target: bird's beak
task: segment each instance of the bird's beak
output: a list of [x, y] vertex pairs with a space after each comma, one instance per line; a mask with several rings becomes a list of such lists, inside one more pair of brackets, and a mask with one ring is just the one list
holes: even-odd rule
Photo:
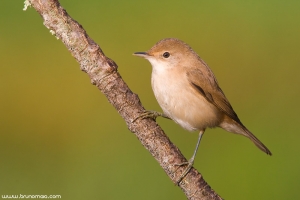
[[145, 58], [149, 56], [147, 53], [148, 52], [136, 52], [132, 54], [135, 56], [137, 56]]

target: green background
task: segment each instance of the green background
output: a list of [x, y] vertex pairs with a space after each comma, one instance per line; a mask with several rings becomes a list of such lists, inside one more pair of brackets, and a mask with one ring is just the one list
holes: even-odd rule
[[[300, 171], [299, 123], [300, 43], [300, 0], [283, 1], [275, 0], [257, 1], [240, 1], [236, 0], [222, 1], [178, 1], [170, 0], [148, 1], [60, 0], [61, 4], [73, 18], [83, 25], [88, 33], [101, 47], [107, 56], [113, 59], [119, 65], [119, 72], [132, 90], [139, 95], [143, 104], [147, 109], [161, 111], [150, 88], [151, 67], [148, 61], [132, 56], [133, 52], [147, 50], [161, 39], [168, 37], [179, 38], [189, 44], [208, 64], [214, 72], [222, 88], [242, 121], [273, 153], [272, 157], [267, 156], [256, 148], [248, 139], [228, 133], [220, 129], [207, 130], [202, 142], [194, 165], [203, 175], [212, 188], [225, 199], [300, 199], [299, 189]], [[185, 199], [184, 195], [178, 187], [174, 186], [157, 163], [128, 129], [125, 123], [103, 95], [90, 81], [87, 75], [80, 71], [78, 64], [61, 42], [51, 35], [48, 29], [43, 26], [41, 17], [33, 8], [23, 11], [23, 1], [9, 0], [2, 0], [0, 8], [0, 144], [0, 194], [61, 194], [63, 199], [110, 199]], [[170, 138], [180, 149], [187, 158], [191, 156], [195, 146], [198, 134], [186, 131], [170, 120], [158, 119], [158, 122]]]

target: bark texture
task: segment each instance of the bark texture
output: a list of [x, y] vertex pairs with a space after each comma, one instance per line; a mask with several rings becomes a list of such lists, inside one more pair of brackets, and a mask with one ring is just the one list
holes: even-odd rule
[[[179, 166], [174, 165], [187, 161], [176, 146], [172, 144], [169, 139], [153, 119], [139, 119], [133, 122], [133, 120], [145, 111], [137, 95], [131, 91], [121, 77], [117, 70], [118, 66], [113, 60], [105, 56], [103, 52], [97, 44], [88, 36], [86, 32], [80, 24], [69, 16], [67, 12], [62, 8], [58, 0], [25, 0], [25, 8], [30, 5], [40, 14], [44, 21], [44, 24], [50, 31], [54, 35], [63, 42], [72, 55], [78, 62], [82, 71], [86, 72], [89, 76], [92, 84], [96, 86], [107, 98], [108, 100], [115, 108], [125, 121], [129, 130], [135, 134], [142, 144], [151, 154], [157, 161], [172, 181], [176, 183], [186, 166]], [[205, 181], [201, 175], [196, 169], [192, 168], [185, 178], [180, 182], [179, 186], [185, 194], [188, 199], [193, 200], [199, 199], [203, 200], [214, 199], [222, 199], [210, 187]]]

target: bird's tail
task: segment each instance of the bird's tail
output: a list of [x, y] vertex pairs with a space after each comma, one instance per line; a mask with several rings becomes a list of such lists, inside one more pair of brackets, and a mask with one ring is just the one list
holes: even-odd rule
[[227, 119], [225, 118], [224, 120], [219, 126], [224, 129], [230, 132], [243, 135], [250, 139], [258, 148], [264, 152], [269, 155], [272, 155], [271, 151], [253, 134], [244, 126], [241, 122], [239, 123], [228, 117]]
[[249, 138], [256, 146], [267, 154], [270, 155], [272, 155], [271, 151], [254, 135], [246, 128], [243, 130], [246, 132], [245, 136]]

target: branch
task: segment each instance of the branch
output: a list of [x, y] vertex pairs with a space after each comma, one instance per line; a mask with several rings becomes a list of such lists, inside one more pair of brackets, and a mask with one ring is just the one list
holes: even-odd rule
[[[73, 20], [61, 6], [58, 0], [26, 0], [24, 10], [31, 5], [40, 14], [44, 21], [44, 24], [50, 31], [53, 34], [64, 43], [67, 48], [80, 65], [80, 69], [88, 74], [93, 84], [106, 96], [108, 100], [115, 108], [125, 121], [129, 130], [135, 134], [142, 144], [151, 154], [155, 158], [171, 180], [175, 183], [183, 172], [186, 166], [176, 166], [177, 163], [182, 163], [187, 161], [176, 146], [172, 143], [159, 126], [151, 119], [147, 119], [132, 121], [145, 111], [137, 95], [133, 93], [122, 79], [117, 70], [118, 66], [114, 61], [105, 56], [100, 48], [87, 34], [81, 25], [77, 21]], [[180, 182], [179, 186], [188, 198], [193, 200], [200, 199], [222, 199], [210, 187], [204, 180], [202, 176], [196, 169], [192, 168], [185, 178]]]

